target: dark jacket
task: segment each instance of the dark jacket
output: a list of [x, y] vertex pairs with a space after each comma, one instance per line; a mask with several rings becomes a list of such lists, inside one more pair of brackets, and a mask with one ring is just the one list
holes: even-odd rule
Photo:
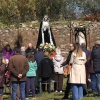
[[27, 58], [28, 53], [30, 53], [34, 54], [36, 50], [32, 48], [31, 50], [29, 47], [25, 50], [26, 56]]
[[96, 47], [98, 48], [93, 48], [91, 56], [92, 56], [93, 64], [93, 68], [95, 72], [100, 72], [100, 47]]
[[35, 59], [37, 63], [37, 67], [38, 67], [41, 61], [44, 57], [44, 54], [42, 50], [40, 51], [34, 55]]
[[83, 48], [84, 53], [85, 51], [86, 57], [87, 58], [88, 58], [90, 54], [90, 51], [85, 48]]
[[4, 87], [3, 86], [5, 82], [5, 74], [6, 68], [4, 64], [0, 62], [0, 87]]
[[66, 60], [62, 65], [63, 66], [67, 65], [68, 64], [69, 64], [71, 57], [71, 55], [73, 51], [69, 51], [69, 54]]
[[39, 66], [38, 71], [39, 77], [43, 78], [48, 77], [52, 77], [54, 74], [54, 68], [52, 60], [46, 57], [47, 58], [42, 59]]
[[[11, 57], [9, 63], [8, 67], [11, 72], [11, 81], [26, 81], [26, 73], [28, 72], [29, 68], [29, 66], [27, 58], [21, 55], [15, 55]], [[19, 74], [22, 74], [22, 78], [20, 80], [18, 77]]]

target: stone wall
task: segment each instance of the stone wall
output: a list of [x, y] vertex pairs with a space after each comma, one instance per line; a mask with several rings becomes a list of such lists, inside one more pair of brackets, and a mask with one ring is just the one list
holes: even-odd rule
[[[0, 27], [0, 49], [1, 49], [8, 43], [10, 44], [12, 48], [15, 47], [15, 42], [16, 42], [18, 38], [18, 34], [20, 34], [20, 42], [26, 46], [26, 48], [29, 42], [33, 43], [34, 47], [36, 45], [39, 31], [39, 27], [33, 27], [25, 25], [19, 28], [20, 29], [13, 27], [15, 26], [9, 27]], [[62, 50], [63, 54], [65, 52], [66, 54], [68, 50], [68, 46], [70, 42], [70, 29], [68, 25], [64, 25], [56, 24], [57, 25], [52, 25], [52, 30], [57, 46], [59, 46]], [[88, 35], [87, 36], [88, 46], [92, 45], [91, 46], [95, 43], [93, 42], [100, 39], [100, 23], [84, 23], [80, 25], [79, 24], [81, 23], [72, 23], [72, 30], [74, 30], [74, 27], [81, 26], [83, 27], [84, 26], [87, 28], [87, 34], [89, 33], [90, 35], [91, 33], [91, 43], [89, 43], [89, 35]], [[74, 33], [73, 35], [73, 43], [74, 41]]]

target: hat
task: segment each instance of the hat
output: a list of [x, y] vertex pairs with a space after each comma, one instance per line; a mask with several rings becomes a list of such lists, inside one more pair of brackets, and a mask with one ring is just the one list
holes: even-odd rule
[[100, 45], [100, 40], [98, 40], [94, 43]]

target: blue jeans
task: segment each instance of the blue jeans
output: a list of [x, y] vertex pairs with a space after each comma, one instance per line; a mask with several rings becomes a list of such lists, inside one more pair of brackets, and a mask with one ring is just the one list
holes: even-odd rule
[[12, 82], [12, 100], [16, 100], [17, 88], [19, 83], [21, 97], [21, 100], [25, 100], [25, 82], [19, 82], [15, 81], [17, 82]]
[[97, 82], [97, 89], [99, 96], [100, 94], [100, 73], [95, 73]]
[[72, 94], [73, 100], [81, 99], [83, 96], [83, 89], [82, 84], [72, 84]]
[[91, 81], [91, 86], [92, 92], [97, 92], [97, 82], [95, 73], [91, 73], [90, 75]]
[[3, 95], [3, 89], [5, 88], [1, 87], [0, 88], [0, 95]]

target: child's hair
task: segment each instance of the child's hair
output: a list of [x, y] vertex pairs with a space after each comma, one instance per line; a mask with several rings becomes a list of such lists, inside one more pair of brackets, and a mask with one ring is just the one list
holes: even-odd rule
[[61, 51], [60, 48], [56, 48], [56, 53], [57, 55], [61, 55]]
[[35, 60], [34, 55], [32, 53], [28, 53], [27, 57], [28, 61], [30, 61], [34, 62]]

